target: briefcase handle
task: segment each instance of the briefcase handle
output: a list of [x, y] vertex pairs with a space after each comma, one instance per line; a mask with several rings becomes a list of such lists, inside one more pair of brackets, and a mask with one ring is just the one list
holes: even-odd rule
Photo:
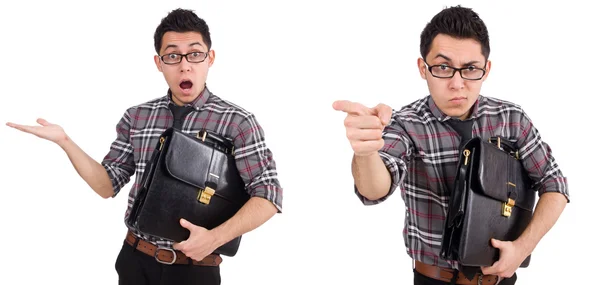
[[212, 131], [211, 131], [204, 129], [197, 133], [197, 138], [204, 142], [212, 143], [213, 145], [217, 147], [224, 148], [224, 151], [233, 155], [234, 153], [234, 146], [232, 140], [224, 137]]
[[516, 158], [518, 159], [519, 158], [519, 154], [518, 149], [513, 143], [506, 139], [502, 139], [502, 137], [498, 136], [494, 137], [492, 137], [488, 138], [488, 142], [496, 145], [499, 149], [503, 149], [506, 152], [512, 155]]

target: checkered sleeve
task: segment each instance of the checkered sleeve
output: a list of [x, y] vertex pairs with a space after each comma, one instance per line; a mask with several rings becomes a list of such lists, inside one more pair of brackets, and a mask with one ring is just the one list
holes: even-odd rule
[[264, 131], [253, 114], [249, 114], [240, 122], [238, 130], [240, 132], [234, 137], [236, 165], [251, 197], [261, 197], [273, 203], [277, 209], [278, 213], [282, 213], [282, 188], [278, 179], [278, 175], [273, 154], [266, 144]]
[[131, 124], [131, 115], [126, 111], [116, 126], [117, 137], [112, 143], [109, 151], [101, 163], [106, 170], [112, 183], [114, 193], [112, 197], [115, 197], [119, 192], [130, 180], [135, 171], [134, 154], [134, 148], [129, 139]]
[[567, 179], [563, 174], [557, 163], [549, 145], [543, 141], [539, 133], [526, 113], [522, 109], [519, 115], [520, 127], [520, 132], [518, 137], [519, 155], [525, 168], [534, 182], [534, 186], [540, 196], [544, 193], [551, 192], [557, 192], [563, 194], [570, 202]]
[[410, 156], [412, 151], [412, 144], [406, 132], [400, 123], [398, 115], [392, 117], [391, 122], [383, 130], [382, 135], [384, 142], [383, 148], [379, 150], [379, 154], [391, 176], [391, 186], [388, 194], [376, 200], [370, 200], [360, 194], [355, 184], [354, 186], [354, 191], [364, 205], [373, 205], [378, 204], [388, 199], [403, 182], [407, 171], [407, 160]]

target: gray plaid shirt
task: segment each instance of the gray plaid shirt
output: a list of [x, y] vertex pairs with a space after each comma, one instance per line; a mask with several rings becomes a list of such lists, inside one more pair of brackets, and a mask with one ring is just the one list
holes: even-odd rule
[[[454, 119], [442, 113], [435, 105], [430, 95], [393, 112], [392, 120], [384, 130], [383, 135], [385, 145], [380, 151], [380, 155], [391, 175], [392, 185], [389, 195], [375, 201], [371, 201], [362, 196], [355, 188], [355, 192], [365, 205], [373, 205], [383, 202], [399, 187], [406, 207], [403, 236], [408, 255], [413, 259], [426, 263], [448, 268], [457, 268], [457, 262], [442, 260], [439, 256], [445, 219], [449, 200], [457, 168], [461, 138], [448, 122]], [[539, 133], [521, 107], [513, 103], [480, 95], [468, 120], [473, 120], [472, 135], [486, 139], [492, 136], [503, 136], [518, 146], [521, 161], [535, 183], [534, 186], [539, 195], [548, 192], [562, 193], [569, 199], [567, 180], [561, 172], [553, 156], [550, 148], [541, 138]]]
[[[236, 150], [235, 157], [238, 169], [242, 178], [246, 185], [247, 192], [254, 197], [262, 197], [272, 202], [280, 214], [282, 210], [282, 189], [278, 180], [276, 165], [273, 155], [266, 145], [264, 132], [253, 114], [232, 103], [218, 97], [205, 88], [202, 94], [193, 102], [187, 105], [195, 109], [184, 118], [181, 131], [191, 134], [206, 129], [232, 139]], [[129, 216], [132, 206], [140, 185], [144, 170], [162, 133], [173, 124], [173, 116], [168, 104], [174, 104], [169, 93], [167, 95], [127, 109], [116, 127], [117, 135], [102, 163], [111, 179], [115, 197], [135, 173], [136, 179], [129, 193], [128, 205], [125, 215], [125, 221]], [[140, 233], [134, 229], [130, 229], [137, 236], [165, 247], [172, 247], [172, 243], [165, 240], [155, 240]]]

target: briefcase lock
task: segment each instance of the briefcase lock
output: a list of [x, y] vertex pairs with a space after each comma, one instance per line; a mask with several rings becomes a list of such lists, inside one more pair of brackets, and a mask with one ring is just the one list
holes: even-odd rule
[[207, 186], [204, 190], [200, 190], [197, 198], [199, 202], [203, 203], [204, 204], [209, 204], [212, 196], [214, 195], [215, 191], [215, 190]]
[[515, 202], [511, 197], [510, 199], [509, 197], [508, 202], [503, 202], [502, 207], [502, 215], [506, 217], [510, 217], [512, 212], [512, 208], [515, 204]]

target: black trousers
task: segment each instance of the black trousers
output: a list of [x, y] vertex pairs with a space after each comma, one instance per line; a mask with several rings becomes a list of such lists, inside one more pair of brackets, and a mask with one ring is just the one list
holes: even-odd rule
[[[414, 285], [446, 285], [451, 284], [450, 282], [446, 282], [434, 279], [421, 274], [415, 270], [413, 268], [414, 276]], [[514, 285], [516, 282], [517, 278], [517, 274], [516, 273], [510, 278], [506, 278], [500, 281], [498, 285]]]
[[189, 284], [200, 285], [221, 285], [220, 267], [216, 266], [208, 266], [186, 265], [174, 264], [170, 265], [157, 262], [153, 257], [136, 250], [128, 244], [124, 242], [115, 263], [115, 268], [118, 273], [119, 285], [185, 285]]

